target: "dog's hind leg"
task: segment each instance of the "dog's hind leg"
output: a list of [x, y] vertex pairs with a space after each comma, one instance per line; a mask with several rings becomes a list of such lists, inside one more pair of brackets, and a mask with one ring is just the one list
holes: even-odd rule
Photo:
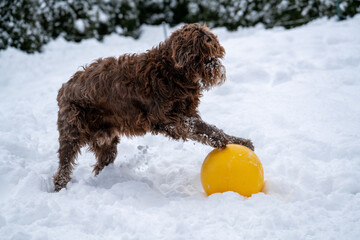
[[120, 141], [119, 137], [117, 136], [111, 138], [107, 135], [104, 139], [103, 137], [96, 139], [90, 146], [90, 150], [94, 152], [95, 156], [96, 156], [97, 162], [94, 166], [93, 172], [95, 176], [99, 174], [102, 169], [106, 166], [114, 162], [115, 159], [117, 155], [117, 145]]
[[55, 174], [53, 179], [56, 192], [61, 190], [62, 188], [66, 187], [67, 183], [71, 180], [71, 174], [73, 170], [73, 165], [74, 167], [76, 157], [80, 150], [81, 145], [80, 147], [79, 141], [75, 140], [71, 140], [65, 139], [64, 140], [60, 140], [60, 145], [58, 153], [59, 153], [59, 167], [57, 173]]
[[75, 164], [75, 160], [79, 152], [82, 145], [82, 142], [80, 134], [79, 114], [80, 112], [76, 107], [71, 105], [68, 105], [61, 108], [59, 112], [58, 122], [59, 138], [59, 148], [58, 152], [59, 156], [59, 166], [57, 171], [53, 178], [54, 185], [55, 187], [54, 191], [59, 191], [66, 186], [71, 179], [71, 175], [73, 168]]

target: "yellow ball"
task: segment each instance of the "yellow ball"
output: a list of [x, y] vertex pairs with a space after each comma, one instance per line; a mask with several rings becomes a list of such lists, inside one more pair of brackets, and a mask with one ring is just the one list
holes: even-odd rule
[[214, 193], [220, 193], [228, 191], [234, 191], [244, 196], [249, 197], [253, 194], [260, 192], [264, 183], [264, 174], [262, 165], [259, 159], [253, 151], [246, 147], [235, 144], [229, 144], [223, 149], [215, 149], [208, 154], [203, 163], [201, 170], [201, 183], [208, 196]]

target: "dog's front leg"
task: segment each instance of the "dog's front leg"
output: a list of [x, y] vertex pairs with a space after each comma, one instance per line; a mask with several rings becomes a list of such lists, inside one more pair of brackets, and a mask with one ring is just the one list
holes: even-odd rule
[[253, 150], [255, 150], [251, 140], [236, 137], [225, 134], [222, 130], [213, 125], [208, 124], [199, 118], [192, 117], [185, 120], [185, 123], [188, 127], [188, 138], [211, 146], [215, 148], [224, 148], [227, 144], [231, 143], [243, 145]]
[[193, 117], [185, 118], [181, 124], [175, 125], [167, 125], [163, 126], [163, 131], [164, 129], [167, 135], [175, 139], [179, 139], [181, 138], [184, 140], [189, 139], [197, 141], [201, 143], [209, 145], [215, 148], [225, 148], [226, 144], [233, 143], [242, 145], [254, 150], [254, 147], [251, 140], [236, 137], [225, 134], [222, 130], [213, 125], [208, 124], [199, 118]]

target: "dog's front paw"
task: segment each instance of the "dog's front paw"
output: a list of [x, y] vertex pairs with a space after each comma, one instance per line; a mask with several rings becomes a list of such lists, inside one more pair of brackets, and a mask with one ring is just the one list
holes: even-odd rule
[[242, 145], [246, 146], [247, 147], [253, 151], [255, 150], [255, 148], [251, 140], [247, 139]]
[[255, 150], [253, 149], [255, 149], [253, 144], [251, 140], [250, 139], [246, 139], [234, 137], [231, 136], [230, 138], [230, 142], [234, 144], [237, 144], [242, 145], [246, 147], [247, 147], [253, 151]]

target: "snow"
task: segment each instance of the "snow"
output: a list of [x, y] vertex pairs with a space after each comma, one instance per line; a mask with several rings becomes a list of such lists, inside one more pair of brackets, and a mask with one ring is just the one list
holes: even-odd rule
[[68, 80], [75, 71], [99, 57], [117, 56], [126, 52], [142, 52], [163, 40], [163, 27], [144, 27], [142, 36], [139, 40], [111, 35], [101, 43], [94, 40], [86, 40], [79, 44], [59, 39], [47, 45], [43, 53], [30, 55], [11, 48], [0, 53], [0, 239], [234, 239], [360, 239], [360, 77], [360, 15], [346, 21], [322, 19], [292, 30], [277, 28], [268, 31], [258, 27], [229, 32], [224, 29], [214, 29], [227, 53], [224, 61], [227, 71], [227, 83], [205, 93], [199, 109], [204, 120], [219, 127], [229, 134], [252, 139], [264, 168], [266, 183], [265, 191], [247, 198], [231, 192], [206, 197], [200, 183], [200, 167], [211, 148], [194, 142], [177, 142], [161, 136], [148, 136], [129, 139], [123, 138], [118, 148], [119, 154], [114, 164], [107, 167], [95, 178], [91, 173], [95, 157], [84, 148], [68, 187], [57, 193], [53, 193], [52, 177], [58, 166], [56, 150], [58, 146], [56, 124], [57, 111], [56, 94], [62, 83]]

